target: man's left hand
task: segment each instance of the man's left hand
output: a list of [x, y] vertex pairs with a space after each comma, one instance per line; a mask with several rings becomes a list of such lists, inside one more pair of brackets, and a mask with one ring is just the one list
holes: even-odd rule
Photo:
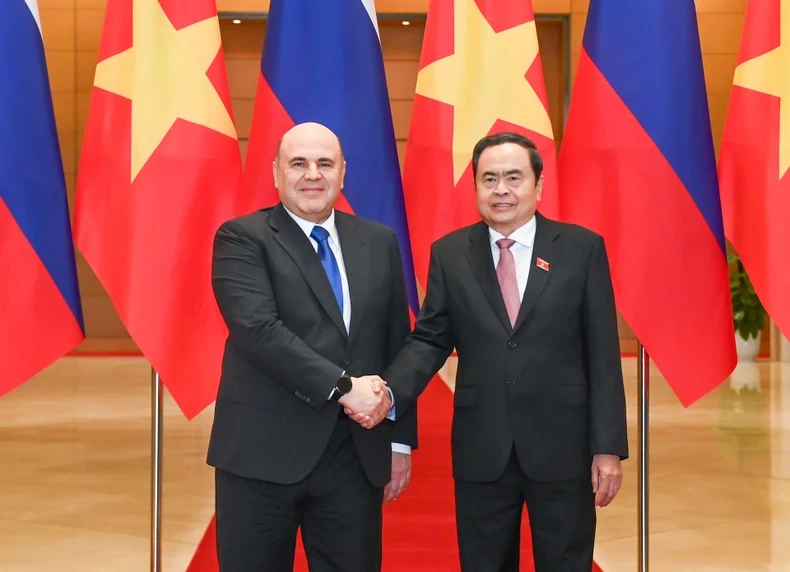
[[618, 492], [622, 484], [623, 475], [619, 455], [599, 454], [594, 456], [592, 466], [592, 484], [595, 495], [595, 505], [601, 507], [605, 507], [610, 504]]
[[389, 502], [394, 500], [405, 491], [409, 484], [411, 476], [412, 459], [410, 454], [392, 452], [392, 472], [391, 481], [386, 485], [384, 493], [384, 503]]

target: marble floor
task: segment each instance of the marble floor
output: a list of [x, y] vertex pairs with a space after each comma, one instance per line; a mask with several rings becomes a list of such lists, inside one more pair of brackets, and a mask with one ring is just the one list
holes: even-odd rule
[[[150, 370], [145, 360], [137, 357], [67, 357], [0, 400], [0, 571], [119, 572], [148, 570], [150, 487]], [[760, 362], [740, 365], [729, 380], [689, 409], [683, 409], [657, 371], [652, 367], [650, 427], [650, 571], [790, 571], [790, 363]], [[163, 527], [163, 569], [183, 572], [213, 512], [212, 472], [204, 461], [212, 413], [210, 408], [188, 423], [166, 395], [164, 434]], [[637, 386], [635, 358], [624, 358], [633, 459], [625, 463], [626, 480], [620, 495], [611, 506], [600, 511], [595, 559], [606, 572], [637, 570]], [[454, 365], [451, 361], [442, 371], [452, 388]]]

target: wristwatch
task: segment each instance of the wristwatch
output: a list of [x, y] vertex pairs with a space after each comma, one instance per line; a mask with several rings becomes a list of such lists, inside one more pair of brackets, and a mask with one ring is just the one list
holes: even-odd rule
[[341, 397], [351, 391], [353, 387], [353, 383], [351, 377], [347, 375], [343, 372], [331, 396], [331, 401], [338, 402]]

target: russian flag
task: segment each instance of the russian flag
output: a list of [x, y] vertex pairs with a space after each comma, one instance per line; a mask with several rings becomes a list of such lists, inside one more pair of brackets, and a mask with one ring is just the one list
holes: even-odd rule
[[591, 0], [559, 164], [561, 211], [563, 218], [603, 234], [611, 262], [618, 308], [683, 404], [688, 406], [727, 378], [737, 362], [719, 191], [694, 0]]
[[5, 0], [0, 15], [0, 104], [0, 260], [3, 264], [0, 277], [0, 394], [10, 391], [76, 347], [84, 338], [83, 319], [78, 287], [65, 181], [51, 98], [37, 0]]
[[403, 258], [411, 308], [415, 315], [419, 310], [398, 159], [375, 9], [374, 0], [346, 0], [342, 2], [319, 2], [315, 0], [271, 0], [244, 177], [246, 193], [255, 193], [266, 207], [279, 201], [273, 182], [271, 165], [281, 137], [293, 125], [305, 122], [319, 122], [338, 134], [348, 166], [343, 193], [337, 203], [337, 208], [389, 226], [396, 232]]

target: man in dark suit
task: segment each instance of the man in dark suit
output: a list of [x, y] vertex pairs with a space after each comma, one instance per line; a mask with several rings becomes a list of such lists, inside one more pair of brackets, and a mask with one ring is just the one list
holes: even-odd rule
[[[393, 392], [398, 413], [406, 411], [456, 347], [459, 361], [455, 390], [452, 447], [459, 547], [462, 569], [468, 572], [517, 572], [519, 567], [519, 526], [525, 502], [530, 516], [536, 568], [540, 572], [591, 571], [596, 518], [595, 505], [606, 506], [615, 496], [622, 482], [621, 460], [628, 456], [624, 392], [615, 304], [603, 237], [577, 226], [552, 221], [535, 212], [543, 184], [542, 161], [534, 144], [518, 134], [505, 133], [483, 138], [472, 152], [477, 205], [482, 221], [447, 235], [433, 244], [426, 295], [415, 329], [391, 367], [382, 375]], [[359, 414], [354, 419], [369, 427], [372, 421]]]
[[[410, 408], [397, 415], [390, 391], [367, 374], [379, 374], [391, 363], [409, 331], [408, 301], [397, 240], [390, 228], [333, 210], [333, 205], [343, 185], [345, 163], [338, 138], [323, 125], [300, 124], [284, 135], [273, 168], [281, 204], [225, 223], [216, 234], [212, 281], [217, 302], [229, 330], [208, 453], [208, 463], [216, 468], [217, 540], [222, 572], [247, 571], [285, 572], [293, 569], [297, 528], [301, 531], [311, 571], [372, 572], [381, 567], [382, 501], [396, 498], [407, 486], [411, 469], [410, 450], [417, 446], [416, 412]], [[368, 432], [346, 416], [344, 407], [368, 413], [376, 422], [389, 417]]]

